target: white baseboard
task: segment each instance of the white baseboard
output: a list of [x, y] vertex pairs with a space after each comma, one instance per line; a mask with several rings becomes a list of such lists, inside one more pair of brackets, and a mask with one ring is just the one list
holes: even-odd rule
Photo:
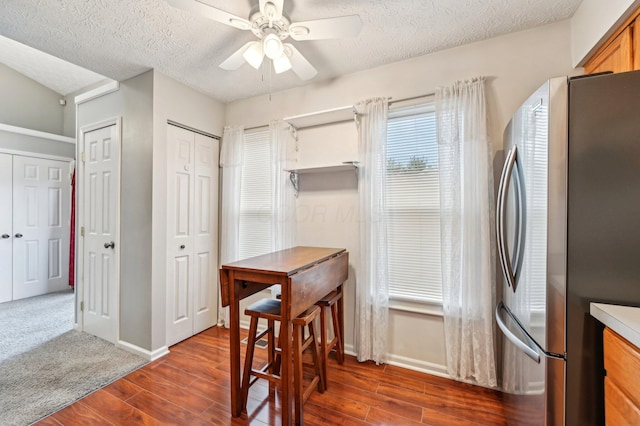
[[161, 347], [153, 351], [151, 351], [144, 349], [125, 341], [119, 341], [116, 344], [116, 346], [127, 351], [138, 355], [148, 360], [149, 361], [153, 361], [162, 357], [169, 353], [168, 347], [166, 346]]
[[[434, 363], [414, 359], [402, 356], [389, 354], [387, 364], [403, 368], [449, 379], [452, 377], [447, 372], [446, 366]], [[345, 344], [344, 350], [347, 355], [356, 356], [354, 348], [352, 344]], [[249, 329], [249, 321], [240, 321], [240, 327], [244, 329]]]
[[[451, 379], [446, 370], [446, 366], [434, 363], [414, 359], [402, 356], [389, 354], [387, 364], [403, 368], [445, 378]], [[353, 345], [345, 344], [345, 353], [349, 355], [356, 356], [356, 354]]]
[[389, 357], [388, 364], [395, 366], [429, 374], [445, 378], [451, 379], [445, 367], [447, 366], [429, 362], [417, 360], [397, 355], [390, 355]]

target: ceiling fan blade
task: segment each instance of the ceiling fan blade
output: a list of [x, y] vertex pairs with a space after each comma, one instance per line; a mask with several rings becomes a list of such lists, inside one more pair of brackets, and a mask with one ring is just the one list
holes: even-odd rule
[[284, 44], [286, 54], [289, 58], [292, 66], [292, 70], [299, 78], [303, 80], [307, 80], [311, 79], [317, 75], [317, 71], [306, 59], [293, 45], [289, 43]]
[[[259, 0], [259, 9], [261, 14], [266, 17], [271, 21], [275, 21], [279, 20], [282, 16], [283, 10], [283, 4], [284, 0]], [[273, 6], [268, 6], [269, 3]]]
[[204, 2], [197, 0], [166, 0], [172, 6], [213, 20], [242, 30], [247, 30], [251, 28], [251, 24], [248, 20], [214, 7]]
[[252, 41], [247, 43], [235, 52], [219, 65], [220, 68], [227, 70], [236, 70], [246, 62], [243, 56], [244, 52], [250, 48], [250, 47], [256, 42]]
[[362, 27], [362, 22], [359, 15], [350, 15], [348, 16], [322, 19], [295, 23], [291, 24], [289, 29], [290, 35], [293, 39], [298, 41], [309, 40], [327, 39], [353, 37], [358, 35]]

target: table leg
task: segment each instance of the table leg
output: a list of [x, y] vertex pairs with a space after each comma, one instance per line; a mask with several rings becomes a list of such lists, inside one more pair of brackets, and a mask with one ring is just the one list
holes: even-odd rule
[[344, 302], [344, 283], [337, 288], [342, 292], [342, 296], [338, 301], [338, 311], [339, 323], [340, 335], [341, 343], [343, 351], [344, 351], [345, 346], [344, 345], [344, 305], [343, 300]]
[[282, 425], [287, 426], [292, 425], [292, 413], [293, 405], [292, 396], [293, 387], [291, 382], [293, 377], [292, 364], [292, 349], [293, 327], [290, 320], [284, 321], [284, 317], [281, 325], [284, 329], [284, 334], [281, 330], [281, 340], [282, 362], [281, 369], [282, 373], [281, 377], [282, 403], [281, 411], [282, 421]]
[[241, 416], [242, 406], [242, 397], [240, 377], [240, 312], [239, 300], [235, 291], [235, 281], [233, 277], [233, 273], [231, 273], [230, 282], [234, 284], [231, 291], [229, 308], [230, 328], [230, 364], [231, 410], [232, 416], [237, 417]]

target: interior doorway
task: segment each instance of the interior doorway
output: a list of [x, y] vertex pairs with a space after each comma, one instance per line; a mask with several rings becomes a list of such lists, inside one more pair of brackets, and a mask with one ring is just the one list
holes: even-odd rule
[[78, 205], [80, 233], [77, 239], [79, 259], [77, 272], [79, 309], [78, 322], [81, 330], [113, 343], [117, 343], [119, 331], [119, 278], [120, 226], [119, 213], [120, 167], [120, 119], [115, 119], [84, 127], [80, 130], [81, 172]]

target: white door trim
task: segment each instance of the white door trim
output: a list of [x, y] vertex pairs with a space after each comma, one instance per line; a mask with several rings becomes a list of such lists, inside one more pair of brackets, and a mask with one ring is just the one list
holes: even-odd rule
[[[121, 124], [122, 120], [121, 116], [117, 116], [84, 126], [79, 129], [78, 140], [76, 147], [76, 221], [75, 225], [76, 229], [75, 265], [76, 271], [75, 287], [76, 295], [76, 313], [75, 317], [76, 321], [75, 328], [78, 330], [84, 330], [83, 315], [80, 309], [80, 305], [84, 298], [84, 240], [81, 234], [81, 228], [84, 224], [85, 219], [83, 206], [85, 201], [84, 174], [84, 163], [82, 160], [82, 155], [84, 147], [85, 134], [98, 129], [115, 125], [116, 127], [116, 135], [118, 139], [118, 150], [119, 162], [118, 179], [119, 185], [121, 179], [122, 149], [122, 128]], [[116, 255], [115, 262], [115, 271], [117, 302], [114, 312], [116, 312], [117, 318], [116, 342], [119, 341], [119, 334], [120, 326], [119, 322], [120, 314], [119, 309], [120, 287], [120, 257]], [[116, 214], [118, 227], [115, 239], [116, 247], [120, 247], [121, 212], [120, 208], [121, 204], [121, 191], [119, 186], [116, 197], [118, 209]]]

